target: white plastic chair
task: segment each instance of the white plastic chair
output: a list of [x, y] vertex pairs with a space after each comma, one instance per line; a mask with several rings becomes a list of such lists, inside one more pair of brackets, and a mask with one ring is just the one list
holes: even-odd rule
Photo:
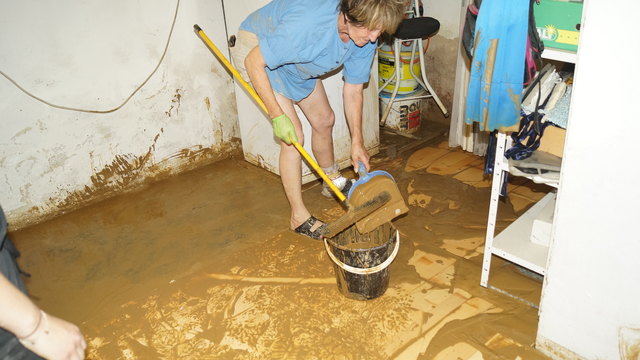
[[[412, 0], [412, 11], [413, 17], [403, 20], [393, 37], [393, 41], [391, 47], [395, 60], [393, 73], [378, 90], [379, 94], [395, 78], [395, 86], [380, 120], [381, 125], [385, 124], [393, 105], [394, 101], [403, 100], [411, 100], [429, 98], [433, 98], [446, 118], [450, 115], [428, 81], [425, 66], [423, 39], [432, 37], [439, 30], [440, 24], [438, 20], [434, 18], [424, 16], [424, 12], [420, 0]], [[403, 64], [401, 60], [402, 44], [411, 43], [410, 74], [422, 88], [429, 92], [425, 95], [420, 95], [404, 97], [397, 99], [397, 96], [401, 81]], [[416, 51], [419, 55], [421, 73], [418, 77], [414, 72], [413, 67]]]

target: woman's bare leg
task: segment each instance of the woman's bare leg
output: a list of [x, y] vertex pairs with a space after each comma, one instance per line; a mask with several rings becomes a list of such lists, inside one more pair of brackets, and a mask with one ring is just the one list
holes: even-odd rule
[[[294, 146], [281, 142], [279, 162], [279, 166], [281, 179], [291, 210], [290, 225], [291, 229], [295, 229], [307, 220], [311, 215], [304, 204], [301, 191], [302, 181], [301, 156]], [[282, 109], [293, 122], [300, 144], [304, 145], [304, 136], [302, 130], [301, 122], [295, 111], [293, 101], [281, 95], [276, 93], [276, 99]], [[323, 224], [317, 221], [310, 231], [314, 231]]]

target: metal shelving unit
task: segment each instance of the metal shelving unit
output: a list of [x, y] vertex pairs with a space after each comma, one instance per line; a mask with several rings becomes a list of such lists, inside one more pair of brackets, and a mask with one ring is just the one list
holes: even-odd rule
[[[546, 266], [548, 251], [548, 246], [531, 240], [531, 232], [534, 222], [547, 207], [555, 205], [555, 192], [550, 192], [524, 214], [517, 219], [499, 234], [495, 236], [495, 228], [501, 187], [504, 177], [509, 171], [509, 162], [503, 155], [510, 139], [505, 133], [498, 132], [493, 177], [484, 253], [481, 280], [481, 286], [490, 287], [488, 283], [491, 265], [492, 255], [498, 256], [518, 265], [522, 266], [534, 272], [544, 276], [546, 272]], [[540, 183], [540, 179], [535, 176], [529, 176], [517, 175], [528, 178]], [[553, 187], [557, 188], [557, 181], [544, 182]]]
[[[543, 276], [546, 274], [546, 268], [548, 253], [548, 246], [543, 243], [531, 241], [531, 233], [534, 221], [538, 218], [542, 211], [552, 211], [555, 206], [555, 192], [550, 192], [499, 234], [495, 235], [496, 219], [500, 195], [501, 185], [506, 174], [510, 172], [508, 159], [504, 157], [505, 150], [510, 143], [510, 139], [505, 133], [499, 132], [497, 137], [490, 203], [481, 278], [480, 284], [484, 287], [490, 287], [489, 278], [492, 256], [495, 255], [521, 266]], [[576, 64], [577, 59], [576, 52], [547, 47], [542, 54], [542, 58]], [[559, 180], [548, 181], [537, 175], [525, 175], [520, 173], [514, 176], [522, 176], [530, 179], [537, 183], [544, 183], [557, 189]]]

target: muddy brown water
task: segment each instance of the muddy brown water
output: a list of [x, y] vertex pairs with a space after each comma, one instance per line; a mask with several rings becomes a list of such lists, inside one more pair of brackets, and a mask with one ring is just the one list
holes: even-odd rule
[[[19, 262], [33, 277], [26, 282], [35, 301], [48, 312], [78, 324], [88, 340], [88, 359], [389, 359], [479, 359], [545, 359], [533, 348], [538, 310], [512, 298], [479, 286], [483, 238], [490, 190], [456, 180], [453, 175], [430, 173], [407, 154], [400, 158], [373, 158], [373, 166], [392, 172], [409, 204], [410, 213], [394, 221], [402, 240], [399, 255], [391, 266], [389, 287], [383, 296], [369, 301], [349, 300], [338, 291], [332, 265], [321, 242], [309, 240], [288, 230], [288, 207], [278, 177], [236, 158], [227, 160], [150, 186], [139, 193], [123, 195], [11, 234], [23, 254]], [[541, 281], [525, 275], [512, 265], [495, 259], [490, 282], [532, 302], [539, 301]], [[319, 184], [305, 185], [303, 196], [313, 214], [328, 222], [344, 213], [337, 202], [321, 197]], [[503, 205], [498, 217], [498, 226], [503, 229], [518, 215]]]
[[353, 250], [364, 250], [369, 249], [373, 246], [376, 246], [376, 244], [373, 244], [369, 242], [358, 242], [354, 243], [351, 243], [346, 245], [345, 248]]

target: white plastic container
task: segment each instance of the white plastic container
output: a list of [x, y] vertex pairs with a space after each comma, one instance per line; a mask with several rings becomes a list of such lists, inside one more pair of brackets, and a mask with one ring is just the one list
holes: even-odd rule
[[[421, 115], [422, 99], [405, 100], [403, 97], [423, 95], [427, 93], [423, 90], [402, 96], [398, 95], [392, 105], [391, 110], [384, 126], [393, 130], [405, 133], [412, 133], [418, 130], [421, 124]], [[383, 114], [389, 102], [390, 94], [383, 92], [379, 93], [379, 102], [380, 114]]]
[[[393, 93], [396, 81], [394, 76], [395, 66], [395, 59], [394, 54], [389, 45], [383, 45], [378, 50], [378, 73], [379, 77], [378, 84], [378, 88], [382, 86], [392, 75], [394, 77], [384, 89], [383, 92]], [[410, 69], [411, 51], [403, 47], [400, 56], [402, 63], [403, 61], [401, 79], [398, 94], [407, 94], [415, 92], [421, 88], [419, 84], [411, 74]], [[416, 51], [414, 62], [412, 66], [414, 74], [419, 78], [421, 75], [421, 70], [419, 61], [419, 55]]]

